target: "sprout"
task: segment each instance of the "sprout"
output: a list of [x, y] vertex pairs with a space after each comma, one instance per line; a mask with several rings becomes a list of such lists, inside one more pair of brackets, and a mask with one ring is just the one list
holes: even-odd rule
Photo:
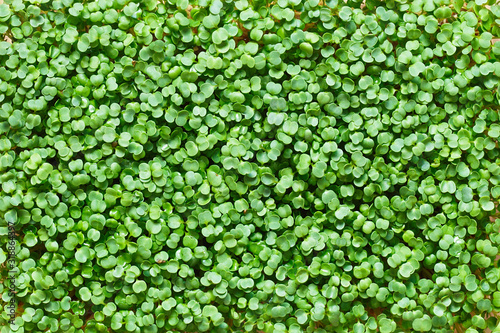
[[[112, 332], [254, 332], [452, 332], [498, 331], [500, 304], [498, 257], [500, 221], [497, 206], [500, 195], [499, 106], [499, 6], [488, 0], [418, 1], [333, 0], [223, 1], [42, 1], [30, 3], [12, 0], [0, 5], [0, 187], [1, 265], [16, 267], [16, 293], [3, 292], [4, 307], [17, 303], [16, 317], [3, 316], [0, 322], [7, 330]], [[10, 288], [8, 271], [4, 270], [4, 288]]]

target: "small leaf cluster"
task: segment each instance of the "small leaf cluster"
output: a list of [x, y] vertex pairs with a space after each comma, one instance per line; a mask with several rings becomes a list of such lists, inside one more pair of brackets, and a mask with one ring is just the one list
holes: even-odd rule
[[[500, 239], [497, 206], [500, 195], [500, 60], [500, 7], [495, 0], [323, 0], [143, 0], [29, 0], [5, 0], [0, 6], [0, 213], [0, 263], [7, 262], [9, 223], [17, 228], [16, 257], [17, 315], [13, 325], [6, 310], [0, 317], [1, 332], [292, 332], [360, 332], [500, 332], [500, 269], [498, 262]], [[0, 288], [4, 310], [10, 302], [8, 272], [4, 265]]]

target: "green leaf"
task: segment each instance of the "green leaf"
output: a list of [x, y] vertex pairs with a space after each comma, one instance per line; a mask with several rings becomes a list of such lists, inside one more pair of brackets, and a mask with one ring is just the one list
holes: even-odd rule
[[453, 7], [457, 13], [460, 13], [462, 6], [463, 8], [464, 1], [462, 0], [453, 0]]
[[134, 292], [138, 294], [143, 292], [147, 290], [147, 285], [145, 281], [137, 280], [139, 281], [134, 282], [133, 286], [132, 287], [134, 291]]
[[90, 252], [89, 248], [85, 247], [80, 247], [75, 253], [75, 258], [78, 262], [83, 263], [87, 262], [90, 258]]

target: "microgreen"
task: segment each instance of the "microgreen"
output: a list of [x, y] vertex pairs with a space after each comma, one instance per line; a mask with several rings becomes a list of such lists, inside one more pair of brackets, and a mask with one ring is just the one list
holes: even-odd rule
[[[0, 320], [1, 332], [395, 332], [499, 332], [500, 326], [499, 242], [500, 152], [499, 147], [500, 7], [495, 0], [389, 1], [249, 0], [154, 0], [38, 1], [4, 0], [0, 7], [0, 216], [3, 307], [17, 301], [16, 319], [11, 323], [5, 313]], [[9, 252], [16, 251], [16, 294], [8, 293]], [[10, 246], [8, 235], [13, 224], [16, 232], [16, 246]]]

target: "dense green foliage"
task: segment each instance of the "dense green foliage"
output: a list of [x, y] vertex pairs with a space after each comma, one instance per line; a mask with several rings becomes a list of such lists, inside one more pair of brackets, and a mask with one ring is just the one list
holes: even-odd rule
[[[500, 189], [499, 109], [500, 43], [492, 43], [500, 31], [500, 8], [494, 1], [432, 0], [347, 1], [327, 0], [197, 0], [96, 0], [5, 0], [0, 6], [0, 90], [0, 225], [1, 241], [0, 262], [7, 262], [8, 223], [17, 228], [17, 319], [10, 325], [7, 311], [1, 315], [2, 332], [382, 332], [484, 332], [487, 327], [500, 333], [500, 274], [498, 262], [500, 219], [494, 220]], [[6, 269], [0, 290], [4, 307], [11, 301]]]

